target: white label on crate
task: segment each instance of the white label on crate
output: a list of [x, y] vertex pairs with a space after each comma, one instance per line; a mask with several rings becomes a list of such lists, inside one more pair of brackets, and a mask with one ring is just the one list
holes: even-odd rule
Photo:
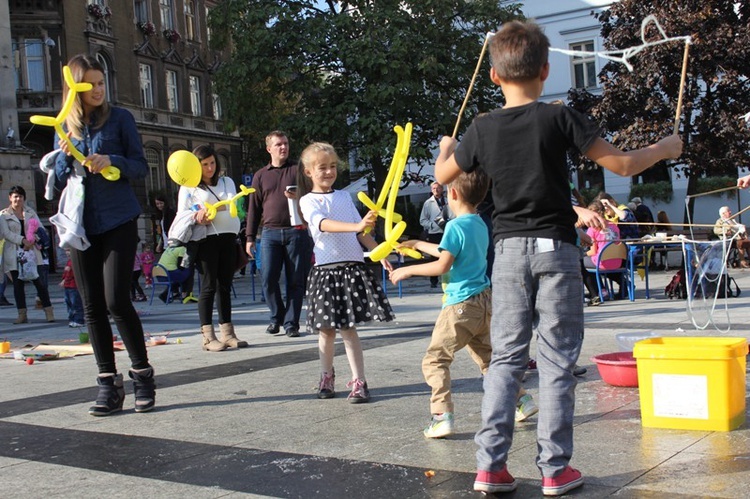
[[709, 416], [708, 409], [708, 376], [690, 375], [658, 374], [652, 374], [654, 417], [664, 417], [694, 419], [702, 419], [707, 420]]

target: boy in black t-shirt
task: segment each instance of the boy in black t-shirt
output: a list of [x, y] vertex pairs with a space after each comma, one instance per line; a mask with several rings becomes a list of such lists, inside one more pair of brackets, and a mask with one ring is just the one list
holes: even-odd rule
[[510, 22], [490, 42], [492, 82], [501, 86], [506, 99], [505, 107], [475, 118], [458, 147], [454, 138], [443, 137], [435, 170], [436, 180], [447, 185], [462, 172], [483, 168], [492, 180], [495, 261], [492, 278], [493, 314], [491, 332], [493, 352], [489, 371], [485, 377], [481, 428], [476, 436], [478, 470], [473, 489], [491, 493], [515, 490], [517, 484], [505, 466], [513, 436], [515, 401], [525, 369], [533, 330], [537, 329], [537, 361], [539, 376], [538, 466], [542, 474], [543, 495], [560, 495], [584, 483], [580, 472], [568, 466], [573, 452], [573, 421], [576, 378], [572, 372], [580, 352], [583, 333], [582, 284], [575, 229], [576, 216], [571, 205], [567, 174], [566, 150], [573, 147], [608, 170], [623, 176], [636, 175], [660, 160], [679, 157], [683, 143], [676, 134], [643, 149], [622, 152], [601, 138], [601, 130], [583, 115], [567, 107], [537, 102], [549, 73], [548, 53], [549, 41], [539, 27], [532, 23]]

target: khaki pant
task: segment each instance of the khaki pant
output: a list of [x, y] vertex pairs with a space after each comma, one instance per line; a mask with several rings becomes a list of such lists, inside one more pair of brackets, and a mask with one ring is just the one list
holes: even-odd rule
[[450, 368], [456, 352], [466, 347], [483, 374], [487, 371], [491, 359], [492, 349], [490, 340], [491, 304], [491, 292], [489, 288], [463, 302], [443, 308], [436, 322], [429, 347], [422, 363], [422, 369], [425, 380], [432, 390], [430, 409], [432, 414], [436, 414], [453, 411], [450, 388], [451, 383]]

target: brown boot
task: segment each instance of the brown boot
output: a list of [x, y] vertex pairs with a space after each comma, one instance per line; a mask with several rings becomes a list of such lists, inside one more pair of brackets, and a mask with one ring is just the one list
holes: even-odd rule
[[203, 337], [203, 349], [207, 351], [217, 352], [225, 350], [227, 346], [216, 338], [213, 325], [201, 325], [201, 330]]
[[228, 347], [233, 348], [244, 348], [249, 346], [246, 341], [239, 340], [236, 336], [234, 332], [234, 328], [232, 323], [225, 323], [220, 325], [221, 342]]
[[24, 308], [22, 309], [18, 309], [18, 318], [12, 323], [14, 324], [18, 324], [27, 323], [28, 321], [27, 314], [27, 310], [28, 309]]
[[54, 310], [52, 306], [48, 306], [50, 307], [45, 307], [44, 310], [46, 317], [46, 321], [49, 322], [53, 322], [55, 321], [54, 314]]

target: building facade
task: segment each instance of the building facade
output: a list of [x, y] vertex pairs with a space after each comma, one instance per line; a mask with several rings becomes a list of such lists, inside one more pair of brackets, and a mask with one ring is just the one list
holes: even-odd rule
[[[242, 140], [237, 134], [224, 132], [220, 101], [212, 88], [212, 74], [221, 66], [222, 54], [211, 49], [207, 15], [217, 2], [208, 0], [0, 0], [0, 4], [7, 5], [9, 22], [10, 54], [0, 53], [0, 57], [12, 64], [12, 96], [15, 109], [8, 112], [3, 104], [3, 115], [16, 113], [17, 119], [5, 115], [0, 125], [17, 131], [8, 149], [18, 150], [30, 158], [24, 168], [16, 158], [15, 167], [7, 161], [0, 162], [0, 171], [6, 179], [0, 187], [0, 205], [5, 198], [2, 191], [15, 183], [23, 185], [30, 194], [29, 201], [44, 217], [56, 212], [56, 201], [47, 202], [42, 198], [44, 179], [37, 166], [42, 155], [53, 148], [55, 139], [52, 129], [30, 124], [31, 115], [57, 115], [62, 103], [62, 67], [73, 54], [86, 53], [97, 58], [104, 67], [109, 103], [129, 110], [134, 116], [141, 135], [150, 171], [146, 179], [133, 183], [144, 210], [140, 223], [142, 240], [153, 241], [156, 224], [152, 220], [154, 194], [163, 193], [175, 201], [178, 188], [166, 173], [166, 162], [172, 152], [205, 144], [213, 145], [228, 175], [239, 182], [242, 170]], [[3, 76], [5, 84], [9, 74], [5, 66]], [[10, 85], [4, 85], [0, 92], [8, 93]]]

